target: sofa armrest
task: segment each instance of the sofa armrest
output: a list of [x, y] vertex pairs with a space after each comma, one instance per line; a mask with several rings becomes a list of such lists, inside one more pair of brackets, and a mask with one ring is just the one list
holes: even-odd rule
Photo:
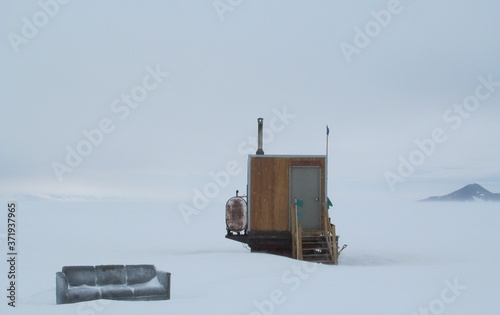
[[65, 274], [61, 272], [57, 272], [56, 275], [56, 303], [58, 304], [62, 304], [67, 303], [67, 300], [66, 293], [69, 287], [67, 278]]
[[156, 272], [157, 274], [157, 278], [159, 283], [165, 288], [166, 292], [167, 299], [170, 299], [170, 281], [171, 273], [157, 270]]

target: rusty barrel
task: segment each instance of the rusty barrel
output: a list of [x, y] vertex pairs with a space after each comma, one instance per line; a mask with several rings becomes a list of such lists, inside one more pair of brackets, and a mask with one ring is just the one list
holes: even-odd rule
[[236, 232], [240, 232], [247, 229], [247, 202], [242, 197], [238, 196], [234, 196], [227, 201], [226, 206], [226, 226], [228, 231]]

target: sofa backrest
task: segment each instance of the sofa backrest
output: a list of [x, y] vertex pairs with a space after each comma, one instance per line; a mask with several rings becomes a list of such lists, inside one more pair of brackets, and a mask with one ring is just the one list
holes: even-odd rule
[[127, 284], [131, 285], [149, 282], [156, 277], [156, 270], [154, 265], [126, 265], [127, 275]]
[[96, 285], [100, 286], [105, 285], [125, 285], [127, 282], [127, 273], [124, 265], [100, 265], [95, 267], [96, 269]]
[[82, 285], [95, 286], [96, 282], [96, 271], [94, 266], [66, 266], [61, 270], [66, 276], [69, 286], [80, 286]]
[[154, 279], [157, 275], [156, 270], [154, 265], [100, 265], [96, 266], [67, 266], [63, 267], [62, 271], [66, 276], [69, 286], [77, 286], [86, 285], [90, 286], [119, 285], [132, 285], [146, 283]]

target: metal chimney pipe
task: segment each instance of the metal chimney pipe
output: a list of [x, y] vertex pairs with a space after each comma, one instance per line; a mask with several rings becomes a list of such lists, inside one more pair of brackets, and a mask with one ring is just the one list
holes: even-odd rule
[[258, 150], [256, 151], [256, 155], [264, 155], [264, 152], [262, 147], [263, 145], [263, 118], [258, 118]]

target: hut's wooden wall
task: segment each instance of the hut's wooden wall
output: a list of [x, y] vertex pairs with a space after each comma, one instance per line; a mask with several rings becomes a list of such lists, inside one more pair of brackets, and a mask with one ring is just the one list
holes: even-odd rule
[[250, 156], [249, 167], [250, 228], [253, 231], [288, 231], [290, 219], [289, 216], [289, 194], [290, 166], [319, 166], [321, 169], [322, 195], [325, 196], [325, 157], [277, 157], [262, 155], [264, 156]]

